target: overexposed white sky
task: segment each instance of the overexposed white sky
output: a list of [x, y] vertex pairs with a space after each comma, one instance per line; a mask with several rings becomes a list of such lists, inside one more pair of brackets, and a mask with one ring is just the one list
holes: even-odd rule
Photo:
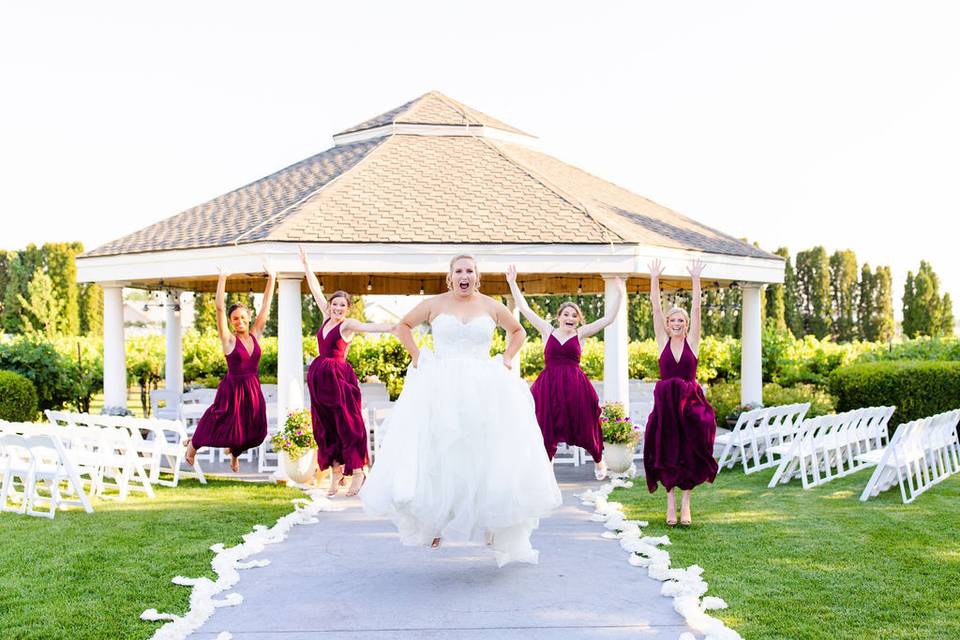
[[957, 256], [960, 156], [960, 5], [950, 1], [660, 2], [286, 2], [41, 2], [0, 4], [0, 178], [2, 184], [0, 248], [15, 249], [32, 242], [82, 240], [88, 249], [164, 218], [330, 147], [332, 134], [434, 89], [540, 137], [546, 151], [710, 225], [772, 249], [784, 244], [794, 252], [817, 245], [855, 250], [860, 261], [893, 266], [898, 315], [904, 276], [927, 258], [954, 299], [960, 299], [960, 261]]

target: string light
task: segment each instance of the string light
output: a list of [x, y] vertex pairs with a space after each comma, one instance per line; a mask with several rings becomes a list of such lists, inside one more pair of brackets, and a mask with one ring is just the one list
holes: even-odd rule
[[366, 286], [366, 290], [368, 291], [372, 291], [373, 287], [372, 278], [371, 276], [368, 276], [368, 281]]
[[424, 295], [424, 282], [421, 278], [420, 284], [419, 295]]
[[578, 281], [577, 293], [580, 294], [582, 294], [583, 290], [582, 285], [582, 279], [581, 277]]

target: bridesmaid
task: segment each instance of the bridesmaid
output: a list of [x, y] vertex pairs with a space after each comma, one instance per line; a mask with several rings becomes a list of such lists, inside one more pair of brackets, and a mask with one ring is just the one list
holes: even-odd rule
[[216, 315], [219, 334], [227, 363], [227, 373], [218, 386], [214, 402], [203, 414], [191, 439], [187, 441], [186, 461], [193, 466], [197, 450], [205, 446], [229, 448], [231, 456], [231, 470], [239, 472], [239, 456], [246, 450], [257, 447], [262, 443], [268, 432], [265, 401], [258, 376], [258, 369], [261, 353], [259, 341], [268, 318], [275, 285], [275, 273], [265, 267], [267, 281], [262, 305], [255, 321], [250, 326], [250, 312], [243, 304], [234, 304], [225, 311], [225, 290], [227, 275], [221, 267], [216, 294]]
[[320, 471], [331, 468], [331, 482], [328, 495], [336, 495], [346, 475], [352, 478], [346, 496], [357, 495], [365, 480], [364, 466], [369, 462], [366, 424], [363, 417], [361, 392], [356, 374], [346, 358], [351, 338], [357, 333], [393, 331], [393, 325], [361, 322], [346, 317], [351, 303], [349, 293], [337, 291], [327, 300], [315, 273], [310, 269], [304, 249], [300, 246], [299, 253], [310, 290], [324, 318], [323, 324], [317, 333], [318, 354], [309, 367], [307, 377], [310, 399], [313, 433], [318, 446], [318, 460]]
[[576, 303], [568, 301], [561, 304], [558, 311], [558, 327], [554, 326], [535, 313], [528, 305], [516, 281], [517, 271], [513, 264], [507, 269], [507, 279], [515, 302], [521, 313], [541, 334], [544, 346], [545, 367], [531, 388], [536, 407], [536, 416], [542, 432], [548, 457], [553, 460], [559, 443], [581, 447], [590, 453], [595, 463], [595, 476], [599, 481], [606, 477], [607, 472], [603, 454], [603, 441], [600, 423], [601, 410], [596, 390], [579, 366], [583, 341], [613, 323], [625, 296], [625, 281], [619, 277], [617, 294], [603, 317], [589, 324], [583, 324], [583, 314]]
[[692, 489], [701, 483], [714, 481], [718, 468], [713, 453], [716, 425], [715, 414], [696, 379], [701, 328], [700, 279], [704, 266], [698, 259], [688, 268], [692, 281], [692, 319], [683, 308], [673, 307], [664, 316], [659, 293], [659, 278], [663, 268], [658, 260], [650, 265], [650, 291], [656, 340], [660, 350], [659, 365], [661, 380], [657, 382], [654, 392], [654, 408], [647, 422], [644, 444], [644, 464], [648, 489], [655, 493], [658, 481], [667, 489], [667, 526], [675, 526], [677, 522], [674, 489], [679, 486], [682, 491], [681, 526], [692, 525], [690, 501]]

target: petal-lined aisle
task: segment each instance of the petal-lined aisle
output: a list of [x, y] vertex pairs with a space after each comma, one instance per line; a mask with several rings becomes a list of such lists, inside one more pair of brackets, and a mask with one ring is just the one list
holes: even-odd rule
[[577, 469], [557, 467], [565, 504], [550, 517], [543, 520], [533, 539], [540, 552], [540, 565], [517, 565], [499, 569], [491, 561], [489, 548], [449, 544], [438, 550], [397, 545], [397, 531], [388, 520], [367, 518], [356, 499], [336, 498], [347, 509], [325, 513], [319, 526], [295, 528], [286, 540], [270, 548], [271, 565], [246, 574], [235, 589], [245, 598], [241, 605], [217, 610], [205, 626], [190, 637], [212, 639], [227, 629], [236, 640], [279, 638], [288, 640], [361, 634], [367, 638], [451, 638], [455, 639], [508, 638], [676, 638], [689, 629], [670, 601], [660, 595], [661, 584], [625, 562], [622, 549], [599, 535], [602, 529], [591, 517], [593, 509], [582, 506], [577, 494], [598, 486], [588, 465]]

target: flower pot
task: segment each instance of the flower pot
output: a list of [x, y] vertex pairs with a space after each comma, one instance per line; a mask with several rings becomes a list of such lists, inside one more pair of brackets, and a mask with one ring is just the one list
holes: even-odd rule
[[603, 447], [603, 453], [606, 464], [609, 471], [615, 473], [624, 473], [628, 471], [633, 463], [633, 459], [635, 446], [626, 444], [619, 444], [604, 442]]
[[287, 477], [293, 481], [299, 483], [306, 483], [315, 475], [317, 467], [317, 449], [311, 449], [296, 459], [291, 459], [286, 452], [279, 452], [278, 457], [280, 465]]

